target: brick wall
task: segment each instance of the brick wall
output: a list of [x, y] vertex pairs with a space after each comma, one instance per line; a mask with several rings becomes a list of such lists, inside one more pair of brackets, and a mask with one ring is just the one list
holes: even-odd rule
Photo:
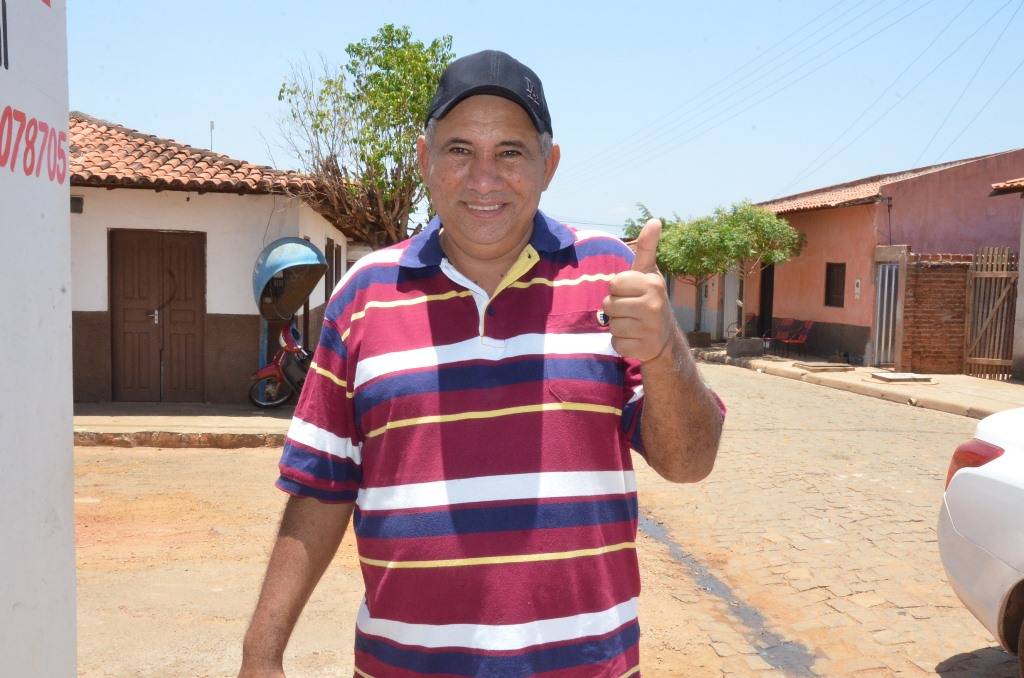
[[922, 373], [954, 374], [963, 372], [963, 356], [965, 336], [965, 313], [967, 273], [973, 255], [939, 254], [911, 254], [908, 261], [905, 300], [904, 298], [902, 348], [898, 370]]

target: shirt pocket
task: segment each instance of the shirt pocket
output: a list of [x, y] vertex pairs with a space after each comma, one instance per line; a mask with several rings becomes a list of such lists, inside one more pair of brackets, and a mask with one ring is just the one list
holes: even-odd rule
[[608, 327], [601, 324], [598, 317], [598, 307], [549, 315], [545, 323], [548, 347], [545, 370], [547, 391], [554, 400], [564, 403], [583, 403], [621, 407], [621, 393], [624, 376], [624, 363], [611, 344], [611, 335]]

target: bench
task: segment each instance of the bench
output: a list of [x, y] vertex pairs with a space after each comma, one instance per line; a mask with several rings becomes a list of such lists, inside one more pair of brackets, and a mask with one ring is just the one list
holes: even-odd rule
[[781, 318], [776, 321], [773, 332], [765, 337], [779, 344], [782, 351], [787, 354], [795, 346], [803, 355], [803, 349], [814, 323], [813, 321], [802, 321], [791, 318]]

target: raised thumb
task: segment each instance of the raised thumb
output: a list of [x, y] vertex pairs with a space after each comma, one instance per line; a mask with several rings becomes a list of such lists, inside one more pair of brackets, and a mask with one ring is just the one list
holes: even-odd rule
[[658, 219], [650, 219], [644, 225], [636, 240], [636, 253], [631, 270], [647, 273], [657, 273], [656, 253], [662, 230], [662, 222]]

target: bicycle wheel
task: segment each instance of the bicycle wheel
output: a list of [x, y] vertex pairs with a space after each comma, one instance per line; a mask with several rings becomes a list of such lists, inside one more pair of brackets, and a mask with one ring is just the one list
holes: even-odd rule
[[252, 383], [248, 393], [249, 400], [257, 407], [266, 409], [280, 406], [288, 402], [294, 395], [294, 391], [290, 385], [279, 380], [275, 377], [266, 377]]

